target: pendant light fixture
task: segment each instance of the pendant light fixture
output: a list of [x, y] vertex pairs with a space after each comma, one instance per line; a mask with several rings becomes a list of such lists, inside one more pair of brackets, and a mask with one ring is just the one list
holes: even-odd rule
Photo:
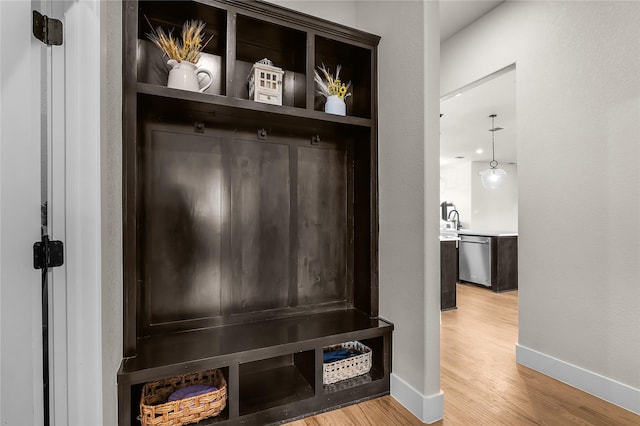
[[495, 127], [495, 121], [496, 113], [489, 116], [492, 120], [492, 128], [488, 130], [492, 133], [492, 160], [489, 164], [490, 168], [480, 172], [479, 173], [481, 180], [483, 186], [488, 189], [498, 189], [502, 187], [506, 179], [507, 174], [505, 170], [498, 168], [498, 163], [495, 159], [495, 132], [504, 129], [500, 127]]

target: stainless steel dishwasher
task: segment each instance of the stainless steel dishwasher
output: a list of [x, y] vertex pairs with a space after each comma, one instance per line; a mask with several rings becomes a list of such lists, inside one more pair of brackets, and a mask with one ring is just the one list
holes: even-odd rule
[[491, 286], [491, 238], [484, 236], [460, 235], [459, 248], [459, 280], [480, 284], [489, 287]]

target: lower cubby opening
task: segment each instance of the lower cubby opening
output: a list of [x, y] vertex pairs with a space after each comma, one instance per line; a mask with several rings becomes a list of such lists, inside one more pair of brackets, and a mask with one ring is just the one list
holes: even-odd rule
[[[143, 390], [146, 383], [139, 383], [131, 386], [131, 408], [132, 406], [131, 414], [130, 425], [142, 425], [141, 414], [140, 408]], [[229, 420], [229, 405], [231, 402], [229, 398], [229, 367], [224, 367], [219, 369], [224, 377], [227, 385], [226, 395], [227, 395], [225, 406], [218, 415], [201, 420], [198, 424], [201, 425], [208, 425], [220, 423]], [[175, 389], [176, 390], [184, 386], [180, 386]], [[166, 401], [157, 403], [160, 404], [166, 402]], [[157, 379], [162, 380], [163, 378]]]
[[370, 371], [364, 374], [353, 377], [330, 384], [323, 384], [323, 390], [324, 394], [329, 394], [354, 388], [371, 383], [377, 380], [382, 380], [384, 377], [384, 340], [383, 336], [373, 338], [360, 340], [358, 341], [370, 349], [371, 349], [371, 367]]
[[141, 398], [142, 390], [144, 384], [137, 384], [131, 386], [131, 399], [130, 403], [132, 408], [130, 413], [131, 417], [129, 420], [131, 425], [141, 425], [140, 417], [140, 413], [139, 406]]
[[[123, 359], [118, 373], [119, 405], [119, 426], [140, 425], [138, 418], [143, 385], [149, 382], [214, 368], [221, 370], [227, 382], [227, 405], [218, 416], [201, 420], [198, 425], [210, 425], [214, 424], [258, 426], [271, 424], [386, 394], [389, 390], [392, 324], [367, 316], [356, 310], [332, 310], [332, 311], [244, 323], [161, 336], [153, 336], [139, 341], [137, 356]], [[368, 373], [323, 387], [322, 348], [353, 341], [359, 342], [371, 349], [371, 368]]]
[[240, 416], [251, 414], [271, 408], [296, 402], [313, 397], [315, 393], [315, 352], [311, 350], [302, 352], [240, 364], [239, 369], [239, 412]]
[[369, 373], [373, 380], [378, 380], [383, 378], [385, 369], [384, 358], [385, 351], [384, 336], [379, 336], [374, 338], [361, 340], [362, 343], [367, 346], [372, 350], [372, 367]]

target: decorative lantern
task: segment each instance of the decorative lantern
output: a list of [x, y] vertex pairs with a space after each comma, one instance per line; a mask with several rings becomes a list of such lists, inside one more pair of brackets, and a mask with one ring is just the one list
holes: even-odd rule
[[257, 102], [278, 105], [282, 105], [282, 80], [284, 72], [281, 68], [275, 67], [269, 59], [265, 58], [254, 64], [248, 77], [249, 83], [249, 98]]

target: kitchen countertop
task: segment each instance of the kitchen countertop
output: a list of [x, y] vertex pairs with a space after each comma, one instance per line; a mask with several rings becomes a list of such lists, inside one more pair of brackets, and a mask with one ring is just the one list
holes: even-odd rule
[[441, 242], [446, 241], [459, 241], [460, 239], [459, 237], [447, 236], [443, 236], [441, 234], [439, 238]]
[[466, 229], [458, 229], [458, 235], [473, 235], [482, 236], [497, 237], [518, 236], [518, 233], [513, 231], [486, 231]]

